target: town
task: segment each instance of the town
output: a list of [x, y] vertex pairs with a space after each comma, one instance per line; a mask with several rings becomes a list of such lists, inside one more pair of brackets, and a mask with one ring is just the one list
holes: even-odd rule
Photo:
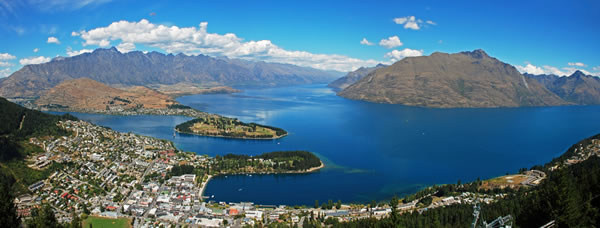
[[[53, 208], [60, 222], [70, 222], [74, 213], [83, 217], [93, 216], [102, 218], [127, 219], [133, 227], [149, 227], [181, 225], [209, 227], [230, 226], [237, 227], [277, 223], [300, 226], [318, 219], [326, 223], [333, 221], [339, 222], [367, 218], [384, 218], [393, 211], [388, 203], [373, 203], [365, 205], [329, 201], [320, 205], [317, 200], [314, 206], [259, 205], [249, 202], [214, 202], [208, 197], [203, 197], [203, 191], [211, 177], [215, 175], [253, 173], [272, 173], [287, 172], [284, 168], [288, 161], [232, 155], [216, 158], [177, 150], [170, 141], [128, 133], [123, 133], [82, 121], [65, 120], [58, 123], [60, 127], [69, 131], [71, 135], [58, 137], [49, 136], [29, 138], [29, 142], [43, 149], [44, 153], [28, 156], [27, 161], [31, 169], [44, 169], [54, 163], [63, 164], [63, 169], [55, 172], [46, 179], [28, 186], [31, 193], [18, 196], [16, 200], [19, 215], [25, 218], [31, 215], [32, 209], [46, 203]], [[436, 191], [408, 201], [406, 197], [397, 208], [401, 213], [414, 212], [421, 213], [429, 209], [457, 204], [468, 204], [473, 205], [493, 202], [506, 196], [502, 193], [494, 194], [467, 192], [452, 196], [435, 196]], [[527, 178], [523, 186], [539, 182], [539, 178], [533, 179]]]

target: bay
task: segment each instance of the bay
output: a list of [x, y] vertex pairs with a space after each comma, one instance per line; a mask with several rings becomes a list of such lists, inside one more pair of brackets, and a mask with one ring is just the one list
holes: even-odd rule
[[349, 100], [336, 96], [334, 91], [320, 84], [260, 89], [246, 88], [242, 93], [234, 94], [194, 95], [177, 98], [180, 103], [208, 112], [216, 113], [249, 122], [254, 122], [280, 127], [288, 131], [290, 135], [277, 140], [244, 140], [206, 137], [173, 133], [174, 126], [190, 119], [186, 117], [164, 116], [113, 116], [94, 114], [73, 113], [76, 117], [123, 132], [132, 132], [172, 140], [179, 149], [213, 156], [231, 153], [255, 155], [267, 152], [285, 150], [306, 150], [316, 153], [325, 163], [326, 167], [319, 172], [307, 174], [257, 175], [239, 175], [214, 177], [208, 185], [204, 195], [213, 196], [212, 200], [231, 202], [249, 201], [261, 204], [313, 205], [315, 200], [322, 202], [329, 200], [348, 202], [364, 202], [387, 200], [393, 196], [410, 194], [428, 185], [471, 181], [480, 178], [488, 178], [516, 172], [521, 168], [544, 163], [561, 154], [571, 145], [584, 138], [600, 133], [600, 106], [567, 106], [555, 107], [436, 109], [372, 103]]

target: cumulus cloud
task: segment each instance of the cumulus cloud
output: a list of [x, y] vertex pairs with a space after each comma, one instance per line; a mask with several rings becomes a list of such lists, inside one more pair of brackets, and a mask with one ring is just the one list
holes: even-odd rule
[[7, 77], [13, 72], [9, 69], [11, 68], [3, 68], [5, 69], [1, 69], [0, 72], [0, 78]]
[[94, 51], [90, 49], [88, 49], [74, 50], [73, 51], [71, 47], [67, 47], [67, 52], [66, 52], [69, 57], [75, 56], [85, 53], [90, 53]]
[[583, 63], [579, 62], [569, 62], [568, 65], [571, 66], [581, 67], [585, 67], [587, 66]]
[[101, 40], [100, 42], [99, 40], [98, 46], [102, 47], [106, 47], [110, 46], [110, 41], [106, 40]]
[[119, 40], [123, 43], [135, 45], [140, 44], [161, 49], [169, 53], [204, 54], [215, 56], [224, 56], [235, 58], [273, 62], [286, 63], [326, 70], [350, 71], [362, 66], [375, 66], [379, 61], [371, 60], [365, 60], [334, 54], [316, 54], [304, 51], [286, 50], [274, 44], [269, 40], [246, 41], [232, 33], [220, 34], [207, 32], [207, 22], [200, 23], [198, 27], [188, 27], [168, 26], [150, 23], [147, 19], [143, 19], [138, 22], [122, 21], [114, 22], [105, 27], [101, 27], [85, 31], [73, 32], [72, 35], [82, 37], [84, 45], [109, 46], [110, 42]]
[[60, 44], [60, 42], [56, 37], [50, 36], [52, 37], [48, 37], [47, 42], [47, 43], [51, 43]]
[[[522, 73], [527, 73], [536, 75], [543, 74], [562, 76], [568, 76], [572, 74], [576, 71], [578, 70], [582, 72], [587, 75], [600, 75], [600, 72], [593, 73], [585, 70], [574, 67], [564, 67], [560, 69], [556, 67], [545, 65], [540, 67], [534, 65], [530, 63], [526, 63], [526, 65], [524, 66], [515, 65], [516, 69]], [[569, 64], [569, 65], [574, 66], [579, 66], [574, 64], [572, 64], [574, 65]], [[586, 65], [581, 65], [584, 66]]]
[[49, 57], [39, 56], [37, 57], [32, 57], [20, 59], [19, 62], [22, 65], [39, 64], [49, 62], [51, 59]]
[[40, 50], [38, 48], [34, 48], [33, 51], [35, 53], [36, 53]]
[[400, 51], [396, 50], [392, 50], [392, 51], [385, 54], [386, 59], [387, 58], [390, 58], [390, 62], [392, 63], [400, 60], [406, 57], [422, 56], [423, 54], [423, 50], [417, 50], [406, 48]]
[[[407, 17], [402, 17], [394, 18], [393, 21], [397, 24], [404, 25], [403, 27], [406, 29], [419, 30], [424, 23], [422, 19], [418, 19], [414, 16], [405, 16]], [[436, 25], [436, 23], [430, 20], [428, 20], [424, 22], [430, 25]]]
[[369, 41], [365, 38], [363, 38], [360, 42], [360, 44], [370, 46], [374, 45], [375, 44]]
[[0, 60], [11, 60], [16, 58], [15, 56], [8, 53], [0, 53]]
[[393, 36], [386, 39], [382, 39], [379, 43], [379, 45], [389, 49], [394, 48], [400, 46], [404, 45], [403, 44], [398, 37], [399, 36]]
[[133, 43], [121, 43], [116, 47], [120, 52], [125, 53], [135, 50], [136, 47], [135, 46]]
[[545, 74], [545, 71], [540, 67], [535, 66], [529, 63], [527, 63], [526, 66], [520, 66], [518, 65], [514, 67], [518, 68], [516, 69], [522, 73], [527, 73], [537, 75], [541, 74]]

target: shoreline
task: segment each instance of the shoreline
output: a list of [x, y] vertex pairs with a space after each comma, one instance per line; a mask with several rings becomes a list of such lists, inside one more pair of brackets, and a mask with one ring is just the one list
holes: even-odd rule
[[[215, 176], [239, 175], [247, 175], [251, 174], [260, 175], [267, 175], [288, 174], [300, 174], [316, 172], [325, 167], [325, 165], [321, 160], [320, 162], [320, 166], [316, 167], [308, 168], [310, 169], [299, 171], [295, 171], [267, 173], [258, 173], [260, 172], [254, 173], [245, 173], [225, 174], [216, 174]], [[200, 198], [204, 200], [204, 192], [209, 181], [212, 179], [213, 175], [208, 175], [208, 177], [206, 181], [201, 184], [203, 184], [200, 191]]]
[[208, 183], [212, 178], [213, 177], [212, 175], [208, 175], [208, 176], [207, 180], [202, 182], [201, 184], [202, 184], [201, 188], [199, 192], [199, 195], [202, 200], [204, 199], [203, 196], [205, 190]]
[[97, 110], [77, 109], [65, 109], [43, 108], [31, 108], [34, 110], [45, 112], [57, 112], [70, 113], [72, 112], [86, 114], [96, 114], [116, 116], [139, 116], [143, 115], [160, 116], [178, 116], [194, 118], [199, 118], [205, 115], [211, 116], [209, 115], [220, 116], [217, 114], [209, 113], [193, 109], [195, 111], [200, 113], [202, 115], [187, 115], [184, 113], [177, 113], [169, 114], [171, 113], [164, 114], [156, 113], [155, 111], [180, 110], [184, 111], [188, 109], [171, 109], [167, 108], [163, 109], [146, 109], [147, 112], [137, 110], [135, 111], [101, 111]]
[[326, 166], [325, 165], [321, 160], [320, 162], [320, 166], [311, 168], [305, 171], [305, 173], [309, 173], [313, 172], [318, 171]]
[[[113, 112], [106, 112], [90, 110], [75, 110], [65, 109], [67, 110], [59, 109], [33, 109], [36, 110], [46, 112], [58, 112], [69, 113], [73, 112], [87, 114], [98, 114], [102, 115], [123, 116], [139, 116], [143, 115], [160, 116], [178, 116], [194, 118], [198, 118], [202, 117], [197, 115], [173, 114], [161, 114], [150, 112], [123, 113]], [[173, 129], [180, 134], [199, 135], [197, 136], [213, 137], [234, 139], [251, 140], [274, 140], [282, 138], [290, 134], [286, 132], [286, 134], [269, 138], [262, 138], [242, 137], [226, 136], [216, 135], [198, 134], [194, 133], [182, 132], [175, 128]], [[221, 116], [217, 114], [208, 113], [200, 111], [194, 109], [195, 111], [203, 113], [207, 115], [212, 115]], [[158, 110], [170, 110], [168, 109], [155, 109]]]

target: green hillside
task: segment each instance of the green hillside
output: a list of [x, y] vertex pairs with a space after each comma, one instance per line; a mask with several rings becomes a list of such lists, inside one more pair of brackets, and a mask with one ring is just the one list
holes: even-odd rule
[[42, 170], [34, 170], [28, 167], [23, 159], [29, 154], [38, 153], [43, 152], [41, 148], [31, 145], [27, 141], [30, 137], [39, 136], [56, 136], [67, 135], [66, 131], [58, 127], [56, 123], [61, 120], [75, 120], [76, 118], [68, 114], [60, 116], [48, 114], [38, 111], [28, 109], [20, 106], [9, 101], [4, 98], [0, 98], [0, 130], [0, 172], [4, 175], [11, 176], [17, 181], [12, 190], [17, 193], [22, 193], [27, 192], [27, 186], [40, 180], [44, 179], [56, 170], [60, 168], [61, 164], [52, 164], [48, 169]]

